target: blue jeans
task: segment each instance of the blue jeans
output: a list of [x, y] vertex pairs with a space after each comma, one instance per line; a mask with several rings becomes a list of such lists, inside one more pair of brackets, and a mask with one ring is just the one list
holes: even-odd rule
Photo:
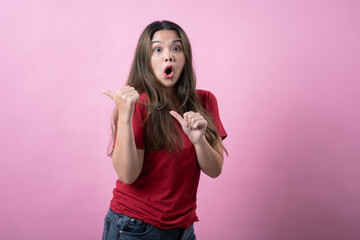
[[131, 218], [125, 215], [117, 213], [110, 209], [105, 217], [103, 234], [102, 236], [102, 240], [197, 240], [194, 231], [193, 224], [188, 228], [160, 229], [135, 218]]

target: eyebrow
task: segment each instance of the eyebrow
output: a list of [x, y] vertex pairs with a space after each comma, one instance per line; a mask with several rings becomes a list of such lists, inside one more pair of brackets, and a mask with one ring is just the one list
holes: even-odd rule
[[[181, 42], [182, 42], [181, 39], [175, 39], [177, 40], [173, 40], [172, 43]], [[161, 41], [155, 40], [157, 41], [152, 41], [152, 44], [157, 43], [164, 43]]]

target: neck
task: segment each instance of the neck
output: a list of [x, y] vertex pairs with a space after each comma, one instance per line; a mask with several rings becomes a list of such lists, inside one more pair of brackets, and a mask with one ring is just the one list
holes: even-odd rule
[[174, 87], [168, 87], [170, 88], [165, 88], [165, 90], [167, 94], [167, 95], [169, 98], [173, 98], [176, 94], [175, 93]]
[[176, 96], [175, 92], [173, 88], [168, 88], [170, 89], [166, 89], [167, 95], [168, 105], [170, 109], [175, 110], [179, 107], [180, 104], [179, 101]]

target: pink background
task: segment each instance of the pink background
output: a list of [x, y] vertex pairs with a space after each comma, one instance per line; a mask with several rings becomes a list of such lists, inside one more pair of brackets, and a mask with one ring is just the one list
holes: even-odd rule
[[210, 90], [217, 96], [222, 120], [229, 136], [224, 142], [230, 154], [225, 161], [222, 175], [214, 180], [202, 174], [198, 196], [198, 213], [200, 220], [195, 226], [198, 239], [290, 240], [360, 240], [360, 95], [360, 26], [360, 1], [287, 1], [283, 0], [269, 1], [115, 1], [76, 0], [58, 1], [18, 1], [2, 0], [0, 4], [0, 77], [1, 81], [0, 108], [1, 115], [0, 174], [0, 239], [100, 239], [105, 215], [108, 209], [116, 177], [110, 158], [105, 156], [110, 133], [109, 124], [113, 103], [99, 92], [104, 89], [116, 90], [125, 84], [138, 37], [147, 24], [155, 20], [169, 19], [181, 25], [188, 34], [192, 43], [199, 88]]

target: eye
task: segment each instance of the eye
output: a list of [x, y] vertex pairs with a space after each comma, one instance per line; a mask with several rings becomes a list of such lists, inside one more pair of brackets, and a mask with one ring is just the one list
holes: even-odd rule
[[157, 47], [153, 49], [155, 50], [153, 51], [157, 52], [161, 52], [162, 49], [159, 47]]
[[175, 51], [180, 51], [180, 46], [176, 46], [172, 49]]

